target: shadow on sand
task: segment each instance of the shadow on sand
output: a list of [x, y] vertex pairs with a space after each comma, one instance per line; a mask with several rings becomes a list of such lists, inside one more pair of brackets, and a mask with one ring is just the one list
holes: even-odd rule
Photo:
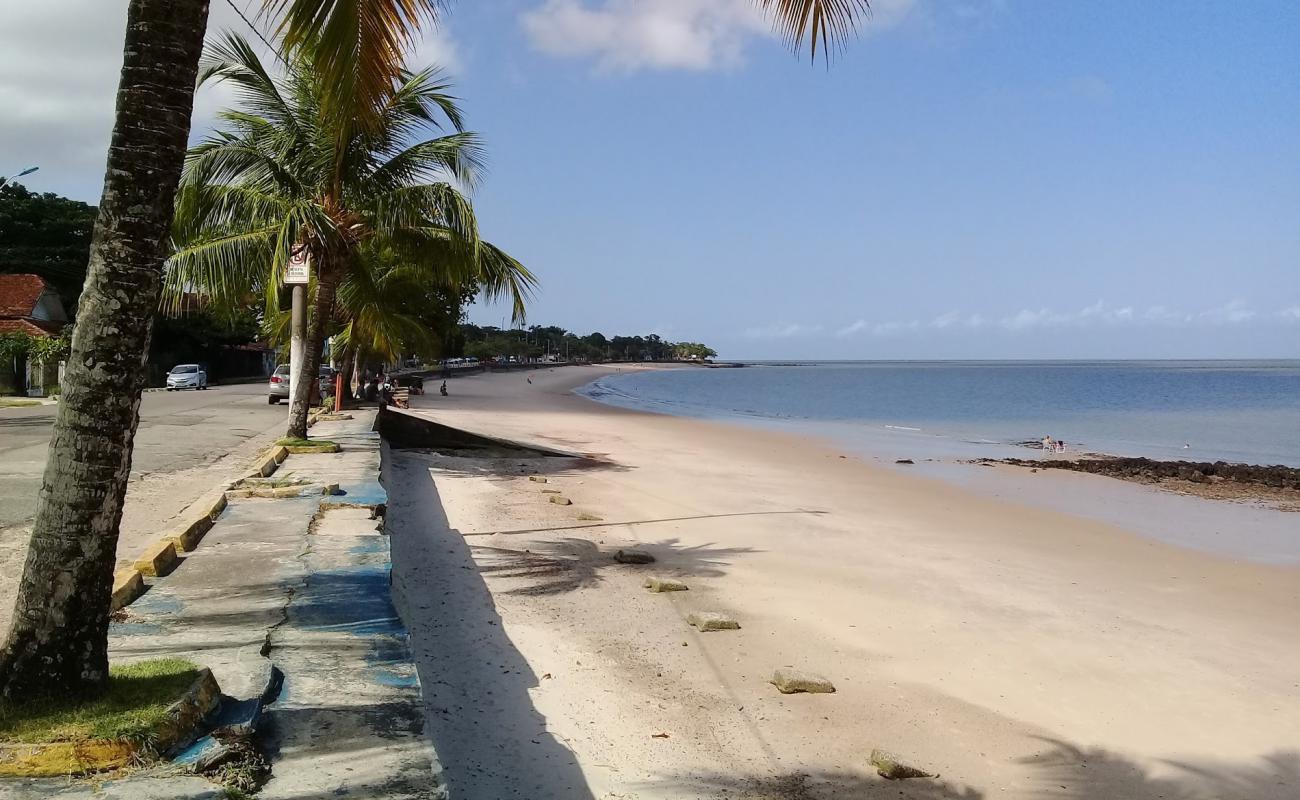
[[528, 691], [540, 682], [502, 627], [490, 593], [462, 534], [450, 527], [424, 457], [393, 450], [384, 471], [407, 465], [406, 473], [414, 479], [407, 492], [390, 504], [388, 521], [393, 558], [393, 597], [411, 632], [411, 646], [422, 688], [426, 730], [440, 756], [451, 797], [469, 800], [595, 800], [572, 752], [547, 731], [546, 719], [535, 709]]

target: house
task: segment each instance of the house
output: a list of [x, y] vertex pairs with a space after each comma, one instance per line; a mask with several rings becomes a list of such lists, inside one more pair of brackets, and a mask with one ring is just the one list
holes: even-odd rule
[[[17, 333], [35, 337], [56, 337], [67, 323], [67, 316], [59, 295], [41, 276], [30, 274], [0, 274], [0, 336]], [[0, 393], [27, 393], [44, 394], [43, 388], [56, 385], [59, 379], [58, 364], [37, 365], [29, 363], [25, 357], [17, 356], [0, 363]]]

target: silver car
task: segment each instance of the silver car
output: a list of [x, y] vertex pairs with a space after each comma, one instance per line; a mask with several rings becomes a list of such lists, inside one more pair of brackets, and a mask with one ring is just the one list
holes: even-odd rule
[[166, 377], [165, 387], [169, 391], [184, 389], [207, 390], [207, 374], [199, 364], [182, 364], [173, 367]]
[[288, 364], [279, 364], [269, 378], [268, 393], [268, 403], [274, 405], [279, 404], [281, 400], [288, 400], [290, 395], [290, 376]]
[[[288, 364], [282, 364], [277, 366], [269, 379], [268, 390], [268, 404], [277, 405], [282, 400], [288, 400], [290, 396], [290, 368]], [[321, 366], [319, 372], [320, 391], [323, 396], [333, 393], [333, 370], [326, 366]]]

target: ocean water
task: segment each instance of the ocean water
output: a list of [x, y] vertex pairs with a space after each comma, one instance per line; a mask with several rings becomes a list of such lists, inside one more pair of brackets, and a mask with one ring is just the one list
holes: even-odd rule
[[1300, 466], [1300, 361], [1191, 361], [989, 362], [813, 362], [801, 364], [758, 363], [739, 369], [688, 369], [628, 372], [604, 377], [579, 391], [585, 395], [612, 405], [697, 417], [734, 420], [813, 432], [880, 456], [926, 458], [1029, 455], [1025, 445], [1048, 436], [1066, 441], [1068, 450], [1159, 458]]

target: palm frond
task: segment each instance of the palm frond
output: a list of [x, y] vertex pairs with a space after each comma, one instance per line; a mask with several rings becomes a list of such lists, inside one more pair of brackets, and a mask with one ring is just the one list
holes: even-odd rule
[[406, 48], [413, 43], [424, 25], [436, 23], [443, 4], [437, 0], [263, 0], [264, 12], [282, 16], [278, 31], [289, 53], [308, 51], [326, 84], [338, 90], [331, 96], [336, 100], [355, 97], [361, 107], [356, 109], [367, 117], [363, 122], [373, 125], [378, 119], [377, 113], [401, 76]]
[[830, 52], [841, 48], [845, 42], [856, 30], [859, 20], [870, 13], [870, 0], [755, 0], [760, 8], [772, 18], [773, 26], [791, 48], [798, 52], [805, 40], [810, 44], [811, 56], [815, 60], [820, 45], [824, 58], [829, 58]]

